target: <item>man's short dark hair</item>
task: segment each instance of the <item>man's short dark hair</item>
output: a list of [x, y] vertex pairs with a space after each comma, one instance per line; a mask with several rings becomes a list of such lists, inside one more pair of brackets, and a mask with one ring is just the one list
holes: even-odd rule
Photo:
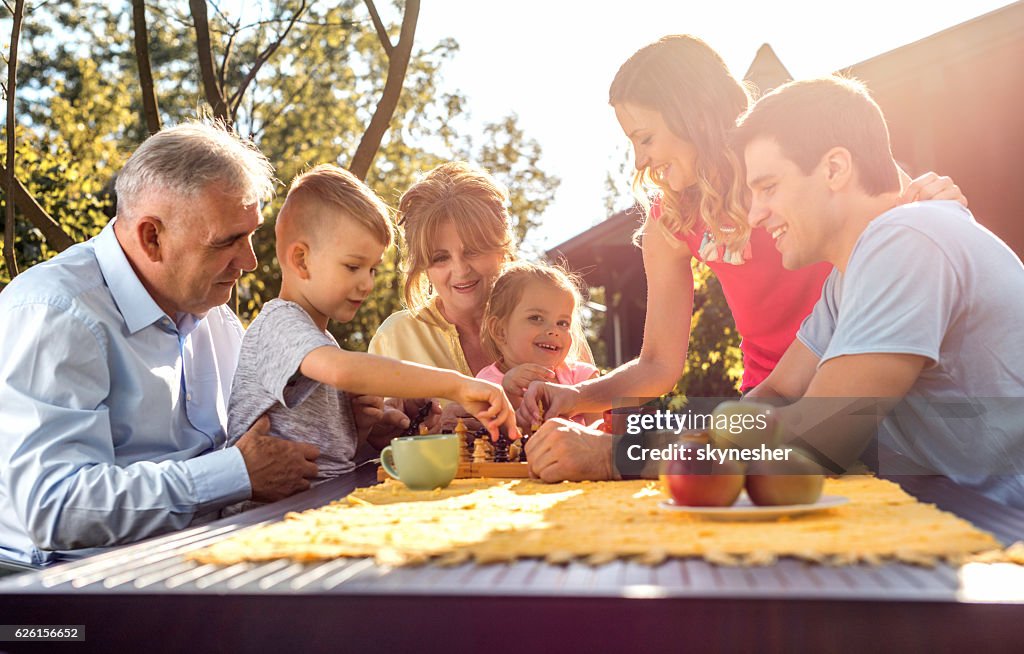
[[765, 95], [737, 119], [737, 126], [731, 136], [731, 146], [741, 155], [749, 143], [758, 138], [769, 138], [776, 141], [784, 155], [798, 166], [804, 174], [810, 174], [831, 147], [844, 147], [850, 152], [862, 187], [871, 196], [900, 189], [899, 174], [891, 152], [888, 129], [882, 112], [860, 81], [830, 76], [821, 78], [790, 82]]

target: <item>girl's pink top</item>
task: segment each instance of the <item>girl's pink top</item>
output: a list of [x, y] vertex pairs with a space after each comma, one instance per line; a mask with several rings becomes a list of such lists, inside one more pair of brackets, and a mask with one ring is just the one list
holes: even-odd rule
[[[590, 379], [597, 373], [598, 369], [590, 363], [580, 361], [574, 362], [566, 361], [554, 369], [556, 383], [566, 385], [573, 385]], [[496, 383], [501, 385], [505, 374], [499, 369], [497, 362], [480, 370], [476, 376], [477, 378]], [[582, 424], [586, 424], [582, 414], [571, 419]]]
[[[780, 253], [766, 230], [756, 227], [751, 235], [747, 260], [740, 266], [719, 261], [705, 261], [720, 282], [738, 331], [742, 337], [741, 347], [744, 363], [742, 390], [747, 391], [762, 382], [773, 369], [793, 340], [802, 322], [820, 297], [824, 281], [833, 268], [829, 263], [820, 263], [791, 272], [783, 267]], [[703, 261], [699, 253], [706, 226], [699, 219], [690, 235], [676, 234], [676, 238], [687, 243], [693, 256]], [[662, 215], [660, 199], [652, 206], [651, 217], [656, 220]]]

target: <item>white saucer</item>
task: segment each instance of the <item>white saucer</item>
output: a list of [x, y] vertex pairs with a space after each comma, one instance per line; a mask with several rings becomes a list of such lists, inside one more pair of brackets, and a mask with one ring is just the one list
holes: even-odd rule
[[849, 503], [849, 499], [843, 496], [823, 495], [815, 503], [809, 504], [771, 506], [760, 506], [753, 504], [744, 490], [732, 506], [726, 507], [706, 507], [677, 505], [672, 498], [659, 502], [659, 508], [668, 511], [691, 514], [715, 520], [736, 521], [767, 520], [776, 518], [820, 511]]

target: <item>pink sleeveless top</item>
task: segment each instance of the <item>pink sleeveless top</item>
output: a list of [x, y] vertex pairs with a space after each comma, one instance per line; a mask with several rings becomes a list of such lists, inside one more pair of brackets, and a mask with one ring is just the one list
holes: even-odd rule
[[[802, 322], [820, 297], [824, 281], [833, 268], [830, 263], [820, 263], [794, 271], [785, 270], [774, 242], [765, 229], [753, 229], [749, 245], [749, 258], [740, 266], [717, 261], [705, 262], [719, 280], [741, 338], [744, 366], [742, 390], [749, 390], [764, 380], [793, 341]], [[696, 221], [693, 232], [686, 235], [676, 234], [677, 238], [687, 243], [694, 257], [704, 261], [698, 254], [706, 227], [703, 221]], [[661, 216], [660, 199], [652, 206], [651, 217], [656, 220]]]

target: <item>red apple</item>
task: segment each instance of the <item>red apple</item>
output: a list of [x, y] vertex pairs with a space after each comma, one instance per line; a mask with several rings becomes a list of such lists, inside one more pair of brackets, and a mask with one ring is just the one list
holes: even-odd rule
[[748, 467], [746, 482], [746, 489], [751, 501], [758, 505], [773, 506], [815, 503], [821, 495], [824, 479], [821, 467], [799, 448], [785, 448], [790, 450], [788, 460], [752, 462]]
[[664, 475], [665, 483], [676, 504], [688, 506], [703, 506], [718, 507], [731, 506], [739, 495], [744, 485], [744, 466], [736, 461], [715, 462], [670, 460], [665, 468]]

